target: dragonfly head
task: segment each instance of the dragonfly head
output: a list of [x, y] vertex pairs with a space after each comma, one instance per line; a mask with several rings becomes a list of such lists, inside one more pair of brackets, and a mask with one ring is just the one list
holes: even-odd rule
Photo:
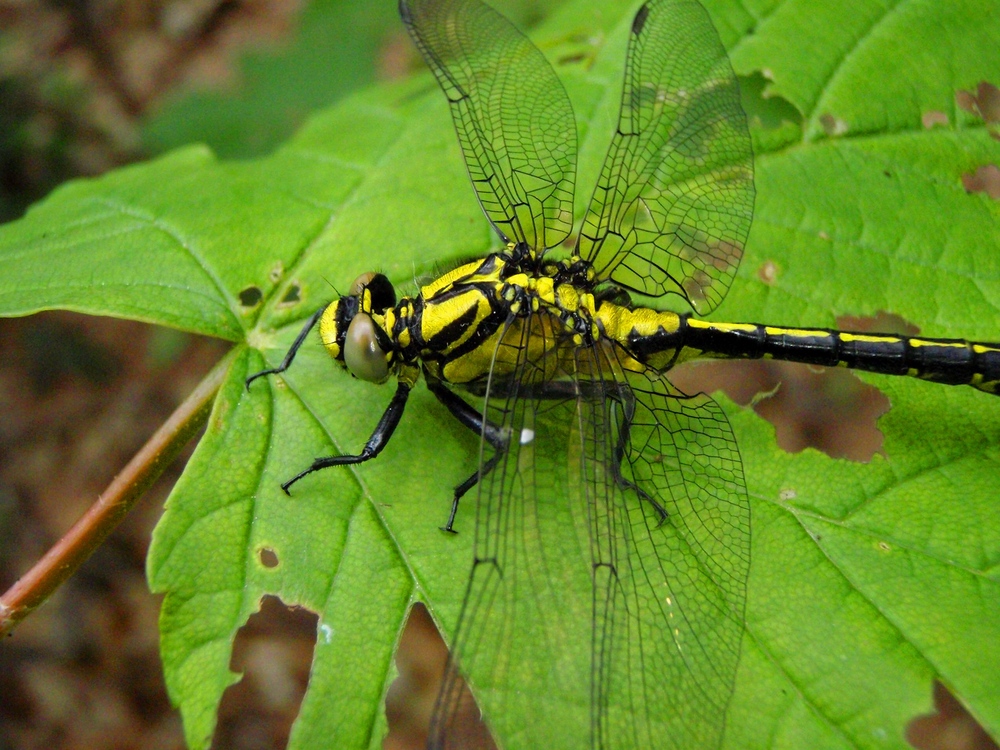
[[390, 365], [394, 348], [391, 336], [386, 328], [386, 313], [397, 304], [394, 288], [385, 275], [369, 271], [356, 278], [347, 294], [328, 306], [321, 317], [320, 330], [322, 341], [331, 355], [357, 378], [376, 383], [384, 383], [391, 373]]

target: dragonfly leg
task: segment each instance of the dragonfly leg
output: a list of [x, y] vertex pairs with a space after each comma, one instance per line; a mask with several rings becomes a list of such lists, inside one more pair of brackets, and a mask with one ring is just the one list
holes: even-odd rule
[[329, 304], [325, 304], [310, 316], [292, 344], [281, 363], [277, 367], [263, 370], [248, 376], [245, 382], [245, 386], [248, 391], [252, 382], [257, 379], [268, 375], [279, 374], [288, 369], [306, 338], [308, 334], [320, 318]]
[[624, 402], [610, 395], [616, 403], [622, 405], [622, 415], [617, 444], [615, 448], [611, 468], [612, 474], [617, 484], [624, 489], [633, 490], [642, 500], [650, 503], [659, 517], [661, 523], [665, 521], [668, 515], [666, 510], [659, 501], [635, 483], [625, 478], [621, 471], [622, 463], [625, 459], [626, 450], [630, 440], [631, 427], [635, 411], [634, 400], [629, 393]]
[[391, 402], [384, 412], [371, 436], [360, 453], [356, 455], [339, 455], [317, 458], [309, 467], [281, 485], [286, 494], [290, 494], [289, 488], [300, 479], [313, 472], [334, 466], [359, 464], [369, 460], [378, 455], [388, 442], [401, 419], [410, 390], [409, 386], [404, 383], [400, 382]]
[[459, 422], [483, 438], [495, 451], [494, 455], [486, 461], [470, 476], [455, 488], [452, 505], [446, 525], [440, 528], [444, 531], [457, 534], [453, 526], [461, 498], [482, 479], [489, 474], [501, 459], [507, 448], [507, 442], [501, 429], [487, 419], [477, 410], [439, 381], [428, 379], [428, 388]]

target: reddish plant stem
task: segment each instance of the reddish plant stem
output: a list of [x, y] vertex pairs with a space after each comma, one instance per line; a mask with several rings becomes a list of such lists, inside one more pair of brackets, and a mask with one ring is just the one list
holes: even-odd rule
[[129, 462], [87, 511], [45, 555], [0, 598], [0, 636], [9, 634], [17, 624], [43, 603], [63, 583], [68, 579], [118, 525], [135, 503], [156, 480], [206, 422], [215, 396], [230, 365], [231, 356], [222, 359]]

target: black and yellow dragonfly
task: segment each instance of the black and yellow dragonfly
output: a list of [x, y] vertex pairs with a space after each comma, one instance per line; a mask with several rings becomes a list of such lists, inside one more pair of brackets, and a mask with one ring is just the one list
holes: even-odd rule
[[[506, 19], [479, 0], [400, 0], [402, 19], [448, 100], [464, 159], [481, 208], [506, 247], [449, 271], [400, 301], [386, 276], [366, 272], [345, 295], [312, 315], [280, 366], [251, 377], [283, 372], [316, 322], [327, 350], [356, 377], [381, 384], [395, 377], [396, 393], [360, 454], [321, 457], [283, 486], [321, 468], [369, 461], [388, 444], [419, 375], [459, 422], [481, 437], [480, 466], [456, 488], [445, 529], [453, 532], [461, 497], [476, 487], [474, 554], [450, 662], [432, 722], [430, 746], [449, 748], [466, 676], [499, 734], [516, 747], [707, 748], [719, 746], [739, 658], [750, 556], [750, 514], [739, 451], [725, 414], [709, 395], [681, 393], [664, 375], [676, 364], [697, 358], [770, 358], [909, 376], [996, 393], [1000, 390], [1000, 344], [719, 322], [633, 305], [630, 296], [683, 298], [698, 315], [710, 312], [724, 299], [742, 259], [754, 209], [752, 146], [734, 71], [709, 17], [697, 0], [648, 0], [632, 20], [618, 122], [593, 197], [571, 246], [578, 132], [569, 97], [542, 53]], [[577, 602], [568, 576], [587, 579], [592, 599]], [[589, 643], [589, 662], [576, 659], [580, 641]], [[550, 715], [577, 717], [553, 727]]]

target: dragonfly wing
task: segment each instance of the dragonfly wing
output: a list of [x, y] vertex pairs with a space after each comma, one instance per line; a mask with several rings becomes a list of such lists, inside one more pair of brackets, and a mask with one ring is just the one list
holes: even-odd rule
[[456, 717], [466, 675], [489, 723], [508, 748], [709, 748], [719, 744], [739, 653], [749, 549], [749, 515], [739, 458], [728, 423], [711, 398], [684, 398], [660, 378], [626, 370], [614, 349], [539, 345], [561, 325], [544, 311], [511, 322], [498, 351], [497, 362], [517, 362], [514, 372], [488, 390], [486, 414], [511, 437], [503, 459], [481, 482], [476, 509], [474, 560], [452, 648], [452, 657], [432, 723], [431, 748], [455, 747]]
[[[492, 383], [486, 398], [486, 415], [510, 436], [508, 449], [494, 470], [481, 480], [476, 505], [474, 559], [456, 632], [451, 644], [451, 660], [432, 720], [430, 748], [457, 748], [455, 717], [461, 702], [462, 676], [467, 677], [481, 709], [506, 750], [541, 748], [575, 750], [589, 746], [591, 587], [588, 522], [584, 513], [564, 500], [571, 481], [566, 449], [579, 441], [579, 431], [574, 429], [577, 399], [570, 394], [548, 399], [531, 398], [532, 392], [560, 373], [551, 353], [532, 359], [528, 353], [530, 338], [551, 336], [559, 322], [543, 311], [511, 321], [495, 357], [498, 362], [519, 362], [502, 384]], [[456, 527], [464, 534], [461, 512]]]
[[454, 124], [471, 179], [484, 212], [505, 242], [519, 242], [539, 251], [560, 244], [570, 233], [573, 223], [573, 196], [577, 149], [576, 126], [570, 101], [556, 74], [537, 47], [504, 17], [478, 0], [400, 0], [402, 19], [449, 101]]
[[609, 279], [623, 287], [648, 296], [682, 295], [702, 315], [716, 307], [727, 292], [741, 259], [752, 218], [754, 196], [751, 140], [737, 82], [725, 50], [707, 13], [697, 0], [650, 0], [636, 13], [629, 42], [619, 122], [579, 236], [579, 254], [593, 263], [599, 279]]
[[607, 454], [613, 442], [620, 446], [622, 483], [586, 483], [593, 491], [592, 535], [595, 540], [594, 643], [596, 748], [715, 748], [721, 744], [727, 706], [734, 687], [742, 637], [750, 548], [750, 514], [739, 453], [727, 418], [709, 396], [685, 397], [657, 374], [625, 371], [618, 381], [619, 396], [608, 400], [606, 422], [612, 426], [613, 438], [602, 440], [596, 431], [592, 442]]

